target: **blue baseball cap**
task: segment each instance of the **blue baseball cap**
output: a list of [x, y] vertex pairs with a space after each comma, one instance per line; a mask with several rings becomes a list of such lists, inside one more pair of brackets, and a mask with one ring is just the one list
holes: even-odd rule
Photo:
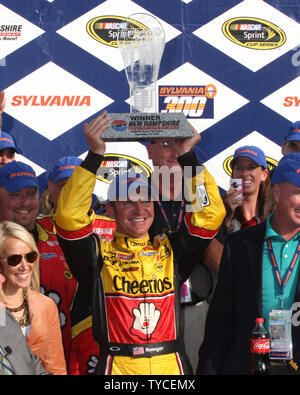
[[125, 173], [117, 175], [112, 181], [108, 189], [108, 196], [107, 198], [109, 202], [115, 201], [119, 199], [124, 201], [128, 199], [128, 196], [133, 195], [137, 197], [142, 197], [138, 191], [139, 188], [146, 188], [150, 193], [151, 189], [150, 184], [148, 179], [142, 175], [138, 174], [134, 171], [130, 171]]
[[296, 122], [292, 124], [287, 133], [287, 134], [284, 139], [284, 142], [295, 141], [300, 141], [300, 121], [296, 121]]
[[48, 180], [49, 180], [55, 183], [64, 178], [70, 178], [76, 166], [77, 166], [83, 161], [75, 156], [67, 156], [59, 159], [55, 164], [53, 168], [49, 173], [48, 176]]
[[287, 181], [296, 186], [300, 188], [300, 153], [296, 152], [291, 152], [293, 153], [285, 154], [279, 162], [277, 166], [274, 170], [271, 181], [271, 186]]
[[249, 146], [243, 146], [236, 149], [234, 153], [234, 156], [231, 162], [231, 168], [233, 169], [234, 164], [235, 160], [239, 157], [247, 157], [251, 159], [258, 165], [263, 167], [267, 170], [267, 163], [265, 155], [263, 151], [259, 148], [255, 146]]
[[38, 181], [35, 173], [32, 167], [22, 162], [17, 161], [13, 161], [6, 164], [0, 168], [0, 185], [12, 193], [18, 192], [22, 189], [29, 187], [34, 187], [39, 188]]
[[21, 152], [21, 151], [17, 146], [13, 137], [9, 134], [3, 131], [1, 131], [0, 134], [0, 150], [11, 148], [15, 150], [16, 152], [20, 154]]

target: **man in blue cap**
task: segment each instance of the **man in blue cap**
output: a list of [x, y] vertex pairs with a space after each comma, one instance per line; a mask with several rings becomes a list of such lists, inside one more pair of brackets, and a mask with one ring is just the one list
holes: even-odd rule
[[[300, 326], [299, 318], [300, 296], [299, 257], [300, 235], [300, 153], [295, 152], [284, 155], [275, 169], [272, 179], [273, 193], [276, 206], [274, 212], [269, 215], [266, 221], [258, 225], [235, 232], [228, 236], [225, 242], [217, 285], [207, 318], [207, 323], [204, 341], [199, 354], [198, 374], [251, 374], [250, 339], [250, 334], [255, 325], [255, 318], [262, 317], [269, 332], [283, 335], [281, 346], [288, 345], [279, 352], [276, 348], [277, 344], [271, 341], [271, 356], [278, 359], [271, 359], [271, 374], [292, 374], [297, 372], [300, 359]], [[274, 327], [274, 310], [280, 311], [282, 322], [280, 327]]]
[[[164, 139], [160, 138], [148, 143], [146, 147], [148, 154], [148, 158], [152, 161], [153, 171], [151, 174], [151, 181], [156, 188], [157, 192], [157, 197], [154, 202], [154, 219], [148, 233], [152, 237], [166, 231], [168, 232], [177, 231], [183, 224], [184, 216], [188, 210], [188, 205], [184, 191], [184, 169], [191, 169], [199, 163], [194, 147], [201, 142], [201, 136], [191, 124], [190, 126], [194, 137], [181, 140], [184, 144], [179, 153], [177, 149], [178, 145], [178, 140], [174, 139]], [[194, 373], [196, 369], [198, 360], [198, 349], [200, 346], [203, 338], [206, 316], [213, 289], [213, 280], [218, 269], [215, 264], [215, 260], [212, 259], [213, 243], [210, 244], [203, 254], [201, 249], [202, 261], [201, 265], [197, 265], [186, 282], [182, 285], [181, 292], [181, 305], [184, 317], [184, 335], [185, 349], [193, 368]], [[207, 197], [204, 183], [203, 188], [203, 202], [207, 201]]]
[[48, 175], [48, 186], [49, 202], [54, 210], [55, 211], [57, 207], [57, 202], [62, 188], [66, 183], [71, 176], [76, 166], [77, 166], [83, 161], [75, 156], [66, 156], [59, 159], [55, 164], [53, 168]]
[[[117, 178], [114, 190], [109, 191], [108, 210], [112, 210], [116, 221], [116, 228], [113, 241], [106, 240], [97, 236], [94, 231], [95, 214], [90, 208], [97, 170], [101, 164], [105, 150], [105, 143], [100, 137], [109, 125], [110, 119], [105, 111], [85, 126], [84, 132], [90, 149], [86, 158], [74, 171], [72, 176], [62, 190], [55, 215], [58, 237], [68, 263], [83, 292], [86, 302], [90, 307], [93, 319], [93, 334], [99, 345], [100, 350], [96, 374], [181, 374], [189, 372], [180, 334], [179, 300], [178, 287], [189, 276], [190, 272], [199, 259], [197, 252], [206, 246], [210, 239], [217, 233], [225, 212], [216, 184], [210, 175], [202, 168], [191, 175], [191, 185], [195, 190], [200, 178], [203, 183], [203, 176], [211, 202], [199, 211], [190, 212], [185, 215], [183, 224], [178, 233], [158, 235], [151, 240], [147, 232], [153, 220], [154, 212], [147, 180], [137, 174]], [[194, 198], [199, 202], [200, 196], [195, 193]]]
[[[67, 358], [68, 374], [87, 374], [90, 369], [89, 363], [94, 355], [98, 353], [99, 348], [92, 335], [91, 328], [91, 320], [90, 311], [82, 301], [81, 292], [65, 261], [61, 250], [57, 243], [55, 235], [56, 249], [57, 247], [56, 255], [51, 259], [52, 264], [47, 266], [43, 273], [44, 282], [49, 289], [59, 290], [61, 300], [60, 307], [65, 316], [63, 332], [64, 347]], [[72, 174], [75, 169], [83, 161], [75, 156], [66, 156], [57, 160], [53, 167], [48, 174], [48, 201], [52, 210], [49, 216], [46, 216], [38, 220], [38, 224], [42, 226], [48, 232], [50, 240], [54, 239], [55, 228], [53, 217], [57, 208], [58, 199], [62, 189]], [[97, 215], [97, 219], [94, 224], [95, 228], [95, 232], [99, 232], [108, 236], [112, 234], [114, 227], [114, 221]], [[38, 241], [41, 247], [42, 241]]]
[[41, 252], [41, 275], [44, 292], [53, 297], [58, 302], [59, 306], [65, 355], [68, 369], [68, 374], [86, 374], [89, 369], [88, 363], [92, 356], [98, 353], [98, 345], [93, 338], [91, 331], [91, 325], [90, 312], [82, 302], [81, 292], [74, 277], [70, 271], [62, 251], [57, 242], [55, 226], [53, 220], [53, 216], [57, 208], [57, 204], [59, 196], [63, 187], [71, 176], [74, 169], [83, 161], [75, 156], [66, 156], [57, 160], [52, 168], [48, 173], [48, 179], [47, 200], [49, 204], [49, 214], [37, 220], [36, 225], [39, 231], [38, 247]]
[[288, 153], [295, 152], [300, 152], [300, 121], [297, 121], [291, 125], [284, 139], [281, 150], [283, 155]]
[[39, 211], [39, 195], [38, 182], [34, 171], [31, 166], [19, 161], [11, 161], [0, 168], [0, 220], [7, 220], [15, 222], [25, 227], [29, 232], [35, 227], [35, 221]]
[[17, 146], [13, 137], [9, 134], [3, 131], [0, 131], [0, 166], [2, 166], [5, 164], [15, 160], [15, 153], [16, 153], [20, 154], [21, 152], [19, 148]]
[[15, 160], [15, 154], [16, 152], [20, 154], [21, 152], [19, 148], [17, 148], [14, 138], [9, 134], [1, 130], [2, 126], [2, 114], [4, 110], [6, 101], [5, 98], [5, 93], [4, 91], [0, 91], [0, 166], [4, 166], [3, 165], [12, 161]]
[[4, 166], [3, 165], [12, 161], [15, 160], [15, 153], [21, 154], [21, 151], [17, 146], [13, 137], [9, 134], [1, 130], [2, 126], [2, 114], [4, 110], [6, 102], [5, 97], [5, 93], [4, 91], [0, 91], [0, 166]]
[[[282, 155], [283, 155], [294, 152], [300, 152], [300, 121], [295, 121], [297, 122], [292, 123], [289, 128], [286, 135], [285, 136], [281, 147], [281, 151]], [[271, 178], [272, 180], [274, 169], [274, 167], [269, 173], [270, 180]]]

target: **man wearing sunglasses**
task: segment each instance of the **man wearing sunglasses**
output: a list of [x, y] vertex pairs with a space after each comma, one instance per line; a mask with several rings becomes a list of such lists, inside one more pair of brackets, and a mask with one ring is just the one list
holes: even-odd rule
[[[191, 126], [194, 136], [183, 140], [162, 139], [158, 139], [147, 144], [148, 157], [152, 162], [154, 170], [151, 176], [151, 180], [154, 184], [158, 192], [157, 198], [154, 202], [154, 220], [149, 230], [150, 236], [154, 236], [165, 231], [173, 232], [179, 229], [183, 222], [187, 204], [184, 189], [184, 169], [190, 169], [194, 167], [197, 162], [196, 154], [193, 149], [201, 141], [201, 137], [195, 129]], [[198, 362], [198, 350], [203, 340], [206, 317], [209, 305], [208, 300], [210, 299], [213, 288], [213, 277], [212, 273], [215, 269], [208, 260], [203, 259], [201, 264], [196, 265], [189, 279], [183, 284], [181, 292], [181, 306], [183, 310], [184, 318], [184, 338], [186, 350], [192, 364], [194, 373]], [[209, 202], [209, 197], [206, 192], [205, 185], [203, 185], [203, 203]], [[200, 248], [199, 257], [199, 261], [204, 250]]]
[[[26, 340], [21, 331], [20, 327], [10, 313], [8, 313], [0, 299], [0, 375], [35, 375], [48, 374], [42, 366], [38, 357], [33, 354], [28, 346]], [[3, 284], [6, 278], [0, 273], [0, 292], [1, 294]], [[19, 258], [15, 257], [9, 260], [11, 264], [16, 264]], [[31, 255], [26, 257], [30, 260], [34, 258]]]
[[197, 254], [199, 246], [205, 247], [210, 239], [216, 234], [225, 214], [224, 207], [216, 185], [211, 176], [203, 168], [191, 176], [191, 185], [194, 190], [199, 179], [207, 181], [207, 187], [211, 194], [211, 204], [204, 207], [200, 204], [198, 194], [194, 195], [199, 211], [189, 212], [184, 219], [184, 224], [178, 233], [160, 235], [152, 239], [147, 235], [154, 216], [153, 203], [149, 197], [150, 192], [148, 180], [139, 175], [122, 176], [110, 184], [108, 195], [109, 201], [107, 208], [116, 220], [116, 231], [112, 242], [99, 237], [93, 230], [95, 214], [90, 208], [92, 194], [96, 180], [96, 173], [103, 159], [105, 144], [100, 136], [109, 125], [110, 119], [105, 112], [85, 125], [84, 132], [90, 149], [86, 158], [74, 171], [72, 176], [62, 190], [55, 216], [59, 241], [71, 270], [84, 290], [85, 298], [91, 309], [93, 320], [93, 334], [100, 347], [100, 351], [96, 374], [154, 374], [181, 374], [189, 372], [184, 354], [180, 329], [181, 322], [178, 301], [178, 286], [188, 275], [193, 265], [197, 264], [198, 259]]

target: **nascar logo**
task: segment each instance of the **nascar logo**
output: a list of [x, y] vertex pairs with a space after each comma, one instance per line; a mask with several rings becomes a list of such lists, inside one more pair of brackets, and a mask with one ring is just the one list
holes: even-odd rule
[[247, 17], [236, 17], [238, 18], [233, 18], [225, 22], [222, 27], [223, 34], [231, 41], [241, 46], [248, 48], [259, 50], [267, 50], [281, 47], [286, 41], [286, 35], [281, 28], [270, 22], [259, 18]]
[[86, 28], [89, 35], [97, 41], [101, 43], [111, 47], [118, 48], [118, 41], [123, 40], [126, 42], [133, 40], [139, 34], [144, 31], [150, 31], [147, 27], [141, 23], [132, 19], [119, 16], [107, 15], [93, 18], [87, 24]]
[[162, 113], [176, 113], [183, 112], [187, 118], [205, 118], [209, 119], [214, 117], [214, 101], [217, 91], [216, 87], [212, 84], [210, 84], [203, 86], [159, 86], [159, 111]]
[[113, 178], [117, 175], [124, 174], [132, 169], [137, 173], [144, 175], [147, 179], [151, 173], [151, 168], [144, 162], [136, 158], [127, 155], [119, 154], [104, 154], [104, 160], [101, 164], [97, 172], [96, 176], [98, 180], [106, 183], [110, 184]]

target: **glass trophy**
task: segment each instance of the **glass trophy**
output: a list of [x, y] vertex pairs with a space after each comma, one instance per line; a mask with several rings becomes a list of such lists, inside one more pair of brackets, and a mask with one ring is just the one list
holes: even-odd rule
[[164, 31], [159, 21], [154, 17], [148, 14], [140, 13], [136, 13], [128, 17], [126, 23], [122, 24], [118, 32], [118, 45], [124, 62], [126, 74], [130, 90], [130, 113], [147, 112], [154, 113], [158, 111], [157, 104], [156, 84], [161, 60], [165, 45], [165, 36]]

